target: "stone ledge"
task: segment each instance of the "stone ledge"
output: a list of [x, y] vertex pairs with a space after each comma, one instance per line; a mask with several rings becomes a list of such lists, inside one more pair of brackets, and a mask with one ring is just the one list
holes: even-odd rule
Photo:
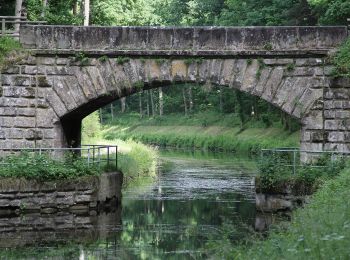
[[108, 208], [115, 208], [121, 201], [121, 191], [123, 176], [121, 172], [114, 172], [112, 173], [105, 173], [100, 176], [88, 176], [73, 180], [66, 180], [47, 182], [41, 182], [32, 180], [18, 179], [3, 179], [0, 184], [0, 214], [19, 214], [29, 212], [33, 213], [49, 214], [61, 211], [66, 211], [76, 213], [87, 213], [92, 210], [99, 211]]
[[[124, 56], [143, 57], [181, 57], [185, 59], [193, 57], [216, 57], [235, 58], [240, 57], [273, 58], [280, 57], [289, 58], [300, 57], [304, 58], [311, 57], [326, 57], [329, 53], [329, 49], [313, 49], [303, 50], [293, 49], [282, 51], [274, 50], [276, 51], [256, 50], [205, 50], [150, 50], [128, 49], [109, 50], [91, 49], [33, 49], [31, 52], [33, 56], [74, 56], [78, 51], [83, 52], [86, 56], [95, 57], [107, 56], [112, 57]], [[54, 61], [46, 65], [55, 65]]]

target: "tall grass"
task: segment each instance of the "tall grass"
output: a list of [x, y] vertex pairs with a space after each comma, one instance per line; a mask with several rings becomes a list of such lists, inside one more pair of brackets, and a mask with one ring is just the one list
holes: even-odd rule
[[112, 140], [117, 138], [125, 140], [130, 138], [144, 143], [158, 145], [164, 147], [186, 148], [228, 152], [245, 151], [252, 153], [258, 152], [261, 148], [288, 147], [298, 146], [299, 142], [299, 133], [296, 132], [292, 134], [277, 128], [271, 128], [267, 129], [263, 128], [249, 129], [242, 131], [238, 128], [216, 127], [180, 126], [142, 126], [130, 127], [114, 126], [104, 130], [103, 137], [108, 140]]
[[158, 158], [158, 154], [156, 150], [143, 144], [130, 140], [123, 142], [119, 141], [119, 145], [121, 144], [128, 147], [130, 151], [118, 153], [118, 167], [123, 173], [126, 178], [133, 179], [139, 177], [156, 177], [156, 169]]
[[[333, 180], [329, 180], [313, 195], [311, 203], [304, 208], [300, 208], [293, 213], [292, 221], [287, 229], [278, 228], [271, 232], [267, 240], [262, 240], [255, 239], [251, 240], [245, 245], [228, 247], [219, 242], [212, 248], [215, 257], [229, 259], [289, 259], [293, 260], [298, 259], [349, 259], [350, 253], [350, 185], [350, 168], [348, 164], [346, 169], [337, 177]], [[223, 242], [227, 244], [227, 240], [223, 237]]]

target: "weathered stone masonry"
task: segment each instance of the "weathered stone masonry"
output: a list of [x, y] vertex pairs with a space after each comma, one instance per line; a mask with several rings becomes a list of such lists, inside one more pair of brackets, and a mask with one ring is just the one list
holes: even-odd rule
[[249, 27], [245, 28], [217, 27], [176, 28], [146, 27], [75, 27], [27, 26], [21, 28], [21, 43], [32, 52], [27, 58], [2, 73], [1, 78], [0, 117], [0, 148], [33, 147], [63, 147], [68, 145], [77, 146], [80, 142], [80, 128], [82, 118], [102, 106], [114, 100], [142, 90], [160, 86], [186, 82], [208, 83], [220, 85], [239, 90], [262, 98], [301, 120], [302, 126], [301, 148], [309, 150], [330, 150], [349, 151], [350, 141], [348, 130], [350, 126], [349, 81], [343, 80], [332, 81], [330, 75], [332, 68], [328, 62], [328, 55], [347, 38], [347, 27]]

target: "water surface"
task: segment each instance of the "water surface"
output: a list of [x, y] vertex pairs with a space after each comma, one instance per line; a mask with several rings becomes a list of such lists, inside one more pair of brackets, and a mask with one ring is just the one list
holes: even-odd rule
[[18, 257], [29, 258], [52, 256], [69, 259], [193, 259], [197, 259], [207, 256], [211, 244], [220, 243], [227, 223], [234, 227], [229, 238], [239, 241], [246, 233], [248, 228], [253, 226], [255, 222], [255, 196], [253, 184], [253, 177], [256, 171], [254, 160], [231, 154], [210, 154], [187, 152], [162, 151], [163, 167], [159, 167], [159, 178], [153, 181], [146, 180], [138, 187], [133, 186], [126, 188], [123, 192], [122, 211], [92, 217], [97, 218], [95, 224], [85, 230], [74, 233], [74, 229], [58, 234], [54, 231], [45, 234], [51, 238], [46, 240], [42, 237], [33, 245], [27, 244], [30, 248], [23, 246], [17, 252], [24, 252]]

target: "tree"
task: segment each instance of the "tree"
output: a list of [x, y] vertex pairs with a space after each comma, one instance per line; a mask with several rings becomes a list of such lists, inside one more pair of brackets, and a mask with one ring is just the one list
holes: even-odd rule
[[84, 26], [88, 26], [89, 24], [90, 8], [90, 0], [84, 0]]
[[347, 23], [347, 18], [350, 18], [350, 1], [348, 0], [308, 0], [308, 1], [312, 7], [314, 12], [317, 16], [319, 21], [319, 24], [330, 25], [346, 25]]
[[[16, 0], [15, 5], [15, 16], [20, 17], [22, 12], [22, 2], [24, 1], [20, 0]], [[15, 31], [19, 31], [20, 24], [15, 24]], [[19, 21], [21, 20], [17, 20], [15, 21]]]

